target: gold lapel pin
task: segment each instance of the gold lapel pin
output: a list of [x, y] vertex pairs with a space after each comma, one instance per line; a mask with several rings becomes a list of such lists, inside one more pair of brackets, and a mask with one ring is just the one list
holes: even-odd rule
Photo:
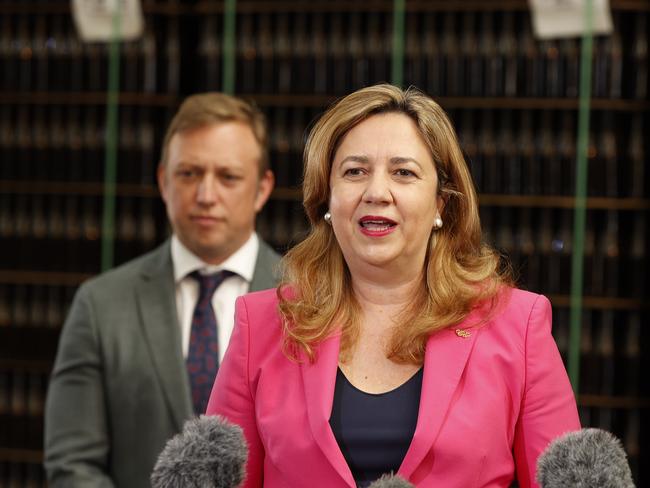
[[471, 335], [471, 333], [463, 329], [456, 329], [455, 332], [457, 336], [464, 338], [469, 338]]

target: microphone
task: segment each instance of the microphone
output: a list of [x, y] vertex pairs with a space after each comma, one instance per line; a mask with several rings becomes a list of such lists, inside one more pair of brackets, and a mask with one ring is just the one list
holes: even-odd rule
[[634, 488], [631, 472], [627, 461], [627, 457], [620, 441], [612, 434], [601, 429], [590, 428], [566, 434], [552, 441], [539, 458], [537, 464], [537, 480], [542, 488], [558, 488], [562, 487], [589, 488], [593, 487], [606, 488]]
[[414, 488], [414, 485], [409, 482], [401, 477], [396, 475], [390, 474], [385, 474], [370, 484], [368, 488]]
[[218, 416], [202, 416], [188, 420], [184, 425], [182, 432], [171, 438], [159, 456], [150, 478], [153, 488], [237, 488], [245, 478], [245, 467], [248, 455], [248, 448], [241, 428]]

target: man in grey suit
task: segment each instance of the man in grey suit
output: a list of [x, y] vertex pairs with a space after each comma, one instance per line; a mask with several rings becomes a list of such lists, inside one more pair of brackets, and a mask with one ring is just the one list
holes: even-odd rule
[[[195, 323], [205, 324], [205, 314], [196, 319], [200, 303], [211, 311], [208, 327], [213, 335], [214, 354], [198, 360], [210, 365], [223, 356], [233, 325], [234, 298], [244, 293], [275, 286], [278, 255], [256, 235], [254, 228], [255, 218], [273, 190], [274, 178], [268, 166], [266, 130], [261, 112], [243, 101], [220, 93], [189, 96], [173, 119], [164, 140], [158, 183], [173, 231], [173, 237], [152, 252], [86, 282], [79, 288], [62, 331], [47, 398], [45, 422], [45, 466], [51, 487], [146, 487], [157, 457], [168, 439], [182, 429], [183, 422], [205, 408], [201, 395], [195, 395], [195, 382], [185, 365], [198, 353], [208, 355], [195, 347]], [[225, 269], [225, 277], [210, 299], [203, 299], [202, 277]]]

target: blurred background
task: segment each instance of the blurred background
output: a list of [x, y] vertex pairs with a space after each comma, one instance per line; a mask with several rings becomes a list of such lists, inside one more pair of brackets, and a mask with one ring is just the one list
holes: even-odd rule
[[[480, 198], [480, 208], [486, 239], [512, 259], [521, 287], [546, 294], [553, 302], [555, 339], [566, 361], [569, 349], [569, 314], [574, 227], [580, 52], [580, 38], [538, 41], [533, 35], [529, 5], [525, 0], [470, 0], [266, 1], [239, 0], [236, 5], [234, 38], [224, 38], [224, 1], [143, 0], [144, 32], [138, 40], [120, 43], [116, 132], [107, 131], [109, 44], [81, 42], [74, 26], [69, 0], [0, 1], [0, 487], [45, 487], [41, 464], [44, 398], [60, 330], [76, 286], [102, 269], [102, 246], [111, 245], [114, 266], [149, 250], [168, 237], [168, 226], [154, 178], [165, 127], [183, 97], [194, 92], [224, 89], [224, 43], [234, 39], [234, 93], [258, 104], [267, 115], [277, 187], [257, 222], [260, 235], [283, 253], [303, 236], [307, 226], [301, 203], [302, 149], [306, 131], [322, 111], [338, 97], [366, 85], [395, 80], [395, 62], [400, 62], [402, 86], [415, 85], [434, 97], [449, 113], [458, 131]], [[593, 38], [587, 194], [582, 322], [579, 341], [580, 375], [578, 402], [583, 425], [607, 429], [622, 439], [638, 486], [650, 486], [649, 414], [650, 410], [648, 274], [649, 158], [648, 44], [649, 0], [611, 0], [614, 33]], [[115, 199], [107, 199], [104, 182], [107, 142], [117, 138]], [[113, 239], [105, 239], [104, 208], [109, 200], [115, 209]], [[405, 15], [403, 32], [393, 32], [394, 15]], [[402, 44], [403, 58], [393, 51]], [[404, 12], [394, 11], [403, 2]]]

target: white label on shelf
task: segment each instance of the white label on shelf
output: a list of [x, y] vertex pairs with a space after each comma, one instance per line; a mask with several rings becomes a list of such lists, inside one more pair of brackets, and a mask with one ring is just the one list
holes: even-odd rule
[[[561, 38], [582, 36], [586, 29], [587, 0], [529, 0], [535, 36], [541, 39]], [[593, 34], [610, 34], [613, 28], [609, 0], [591, 0], [593, 12]]]
[[[134, 40], [142, 35], [144, 25], [141, 4], [140, 0], [72, 0], [72, 12], [76, 27], [82, 40], [90, 42], [107, 42], [116, 37], [121, 40]], [[117, 13], [117, 26], [114, 26], [114, 18]]]

